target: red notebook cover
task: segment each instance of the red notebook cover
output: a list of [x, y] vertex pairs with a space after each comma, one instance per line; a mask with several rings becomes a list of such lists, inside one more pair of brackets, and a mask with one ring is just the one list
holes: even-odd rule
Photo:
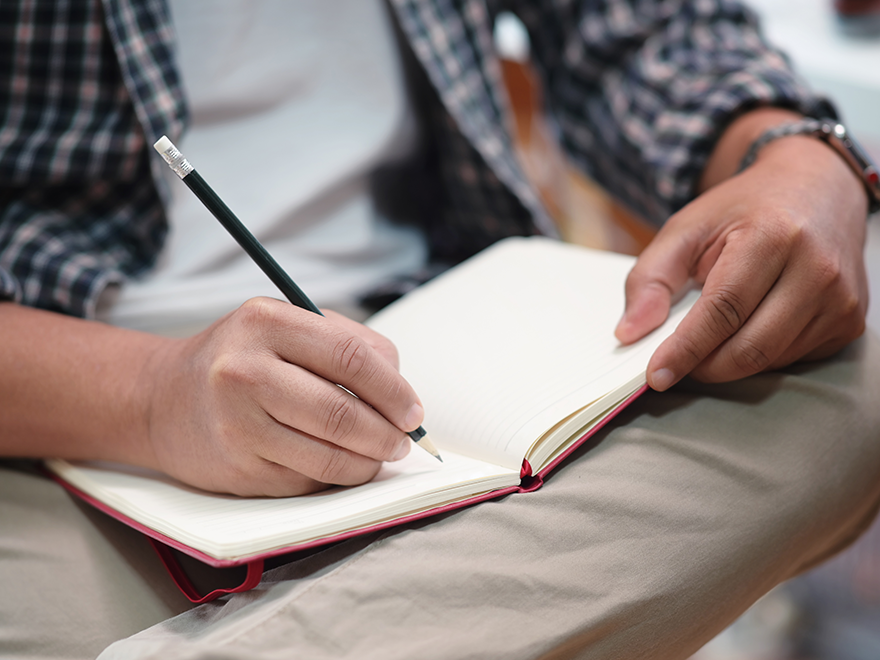
[[[217, 559], [141, 524], [75, 487], [54, 473], [47, 474], [73, 494], [110, 516], [139, 531], [147, 536], [174, 581], [188, 599], [194, 603], [205, 603], [226, 594], [242, 592], [253, 588], [260, 582], [265, 561], [272, 558], [333, 543], [372, 532], [394, 527], [518, 492], [529, 493], [541, 487], [549, 473], [575, 451], [581, 447], [602, 428], [649, 388], [645, 384], [605, 416], [594, 426], [537, 474], [533, 474], [531, 465], [524, 459], [520, 475], [521, 481], [519, 485], [491, 491], [480, 495], [365, 527], [318, 539], [261, 553], [245, 558], [230, 560]], [[213, 567], [222, 568], [245, 565], [247, 572], [242, 582], [235, 586], [215, 589], [205, 594], [199, 593], [176, 558], [173, 549]]]

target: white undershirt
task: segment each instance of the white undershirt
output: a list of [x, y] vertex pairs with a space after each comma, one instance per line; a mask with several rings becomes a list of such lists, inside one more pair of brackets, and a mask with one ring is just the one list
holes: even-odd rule
[[[393, 225], [374, 211], [367, 187], [367, 176], [377, 165], [403, 157], [415, 147], [416, 133], [387, 9], [379, 0], [171, 0], [170, 5], [178, 37], [178, 62], [191, 113], [190, 127], [177, 147], [300, 286], [319, 306], [349, 309], [359, 295], [394, 276], [415, 271], [426, 263], [425, 239], [418, 230]], [[182, 182], [168, 169], [172, 198], [168, 212], [171, 230], [158, 266], [146, 279], [124, 286], [105, 318], [115, 324], [153, 331], [204, 326], [255, 295], [282, 296]]]

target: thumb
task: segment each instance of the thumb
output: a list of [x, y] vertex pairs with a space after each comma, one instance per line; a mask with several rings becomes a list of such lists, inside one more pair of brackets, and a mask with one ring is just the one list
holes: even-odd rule
[[615, 330], [615, 335], [622, 344], [630, 344], [640, 339], [661, 325], [666, 319], [673, 301], [690, 283], [692, 252], [683, 236], [675, 231], [667, 224], [641, 254], [627, 278], [625, 288], [626, 300], [624, 312]]
[[636, 286], [631, 287], [627, 283], [626, 305], [624, 313], [615, 330], [615, 335], [622, 344], [630, 344], [640, 339], [658, 327], [666, 320], [671, 305], [672, 291], [659, 281], [646, 281]]

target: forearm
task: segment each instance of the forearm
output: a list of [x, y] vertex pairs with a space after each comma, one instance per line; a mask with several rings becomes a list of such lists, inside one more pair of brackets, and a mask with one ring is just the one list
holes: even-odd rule
[[8, 303], [0, 303], [0, 406], [0, 456], [59, 457], [74, 459], [105, 459], [145, 465], [154, 464], [146, 437], [149, 401], [147, 386], [149, 379], [142, 377], [151, 357], [162, 343], [170, 340]]

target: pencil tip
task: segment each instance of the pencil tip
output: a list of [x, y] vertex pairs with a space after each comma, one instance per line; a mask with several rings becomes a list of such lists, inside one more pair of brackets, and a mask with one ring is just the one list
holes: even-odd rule
[[423, 435], [420, 439], [416, 441], [418, 445], [427, 451], [441, 462], [444, 462], [438, 451], [427, 435]]

